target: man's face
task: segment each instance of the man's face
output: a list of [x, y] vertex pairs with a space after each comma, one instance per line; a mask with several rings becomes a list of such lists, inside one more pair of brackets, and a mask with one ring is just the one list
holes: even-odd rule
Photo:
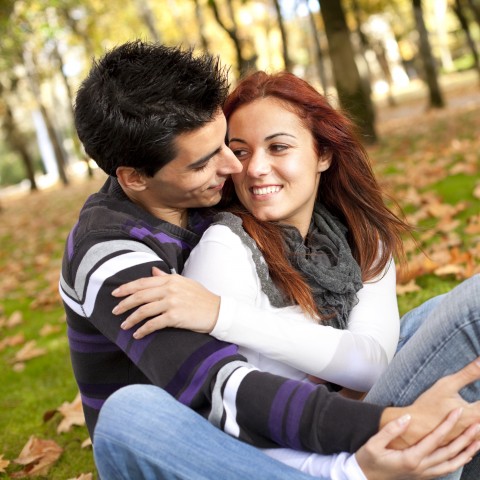
[[220, 201], [224, 184], [230, 174], [239, 172], [242, 168], [241, 164], [225, 144], [226, 128], [226, 118], [220, 110], [212, 121], [197, 130], [179, 135], [176, 140], [177, 156], [153, 176], [145, 178], [146, 190], [142, 202], [147, 209], [156, 216], [177, 224], [175, 211], [181, 214], [183, 209], [213, 206]]

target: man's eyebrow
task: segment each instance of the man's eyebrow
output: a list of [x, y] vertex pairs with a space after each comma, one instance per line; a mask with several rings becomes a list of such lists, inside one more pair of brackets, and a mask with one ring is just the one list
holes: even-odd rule
[[195, 169], [200, 167], [207, 162], [213, 157], [218, 154], [221, 150], [222, 147], [218, 147], [216, 150], [202, 157], [194, 162], [187, 167], [190, 169]]

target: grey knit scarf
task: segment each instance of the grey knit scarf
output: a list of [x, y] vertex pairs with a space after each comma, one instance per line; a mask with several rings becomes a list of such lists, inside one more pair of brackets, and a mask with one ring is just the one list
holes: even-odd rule
[[[321, 206], [316, 206], [313, 216], [311, 225], [305, 241], [295, 227], [282, 225], [283, 234], [291, 265], [301, 273], [310, 287], [319, 312], [322, 318], [322, 324], [341, 329], [347, 328], [349, 313], [358, 301], [356, 293], [362, 286], [360, 269], [352, 254], [346, 239], [346, 228], [340, 221]], [[250, 249], [260, 281], [262, 290], [268, 297], [272, 305], [276, 307], [282, 307], [290, 305], [270, 278], [267, 265], [261, 253], [253, 239], [246, 233], [242, 226], [242, 220], [231, 213], [223, 212], [216, 215], [213, 223], [225, 225], [241, 238], [242, 242]]]

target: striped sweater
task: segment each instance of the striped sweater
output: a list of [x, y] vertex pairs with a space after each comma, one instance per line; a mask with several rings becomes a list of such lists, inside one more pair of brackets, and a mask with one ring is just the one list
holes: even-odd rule
[[198, 242], [209, 222], [198, 212], [191, 212], [189, 230], [183, 229], [154, 217], [128, 199], [115, 179], [110, 177], [100, 191], [89, 198], [82, 209], [78, 221], [67, 238], [60, 282], [60, 290], [67, 316], [68, 334], [73, 370], [80, 391], [88, 429], [92, 437], [100, 408], [108, 396], [121, 387], [136, 383], [147, 383], [157, 385], [225, 431], [247, 442], [260, 447], [281, 446], [323, 453], [353, 452], [378, 430], [379, 418], [384, 408], [346, 399], [329, 391], [323, 386], [315, 386], [259, 371], [248, 364], [238, 352], [238, 347], [215, 339], [209, 335], [171, 328], [160, 330], [140, 340], [132, 339], [135, 328], [125, 332], [119, 327], [129, 312], [116, 316], [111, 313], [118, 300], [110, 293], [123, 283], [151, 275], [151, 268], [155, 266], [168, 273], [181, 271], [190, 251]]

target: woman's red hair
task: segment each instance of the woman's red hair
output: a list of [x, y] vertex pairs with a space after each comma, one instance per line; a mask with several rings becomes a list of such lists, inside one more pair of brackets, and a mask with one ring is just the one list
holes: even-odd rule
[[[410, 227], [385, 206], [381, 189], [376, 180], [366, 151], [358, 138], [353, 124], [346, 115], [331, 107], [326, 98], [307, 82], [292, 74], [285, 72], [269, 75], [264, 72], [257, 72], [242, 80], [228, 97], [224, 106], [224, 112], [227, 119], [240, 107], [261, 98], [274, 97], [299, 116], [314, 138], [316, 151], [319, 156], [327, 153], [332, 155], [331, 165], [321, 176], [317, 200], [348, 227], [348, 240], [354, 257], [360, 266], [364, 282], [382, 273], [392, 256], [404, 261], [402, 233], [410, 231]], [[285, 254], [279, 255], [281, 248], [273, 243], [282, 242], [280, 234], [272, 235], [272, 226], [256, 220], [239, 206], [237, 199], [236, 213], [243, 217], [246, 230], [258, 244], [269, 266], [271, 277], [287, 296], [310, 314], [314, 305], [311, 295], [304, 292], [309, 289], [299, 274], [290, 265]], [[295, 282], [290, 276], [295, 274]]]

